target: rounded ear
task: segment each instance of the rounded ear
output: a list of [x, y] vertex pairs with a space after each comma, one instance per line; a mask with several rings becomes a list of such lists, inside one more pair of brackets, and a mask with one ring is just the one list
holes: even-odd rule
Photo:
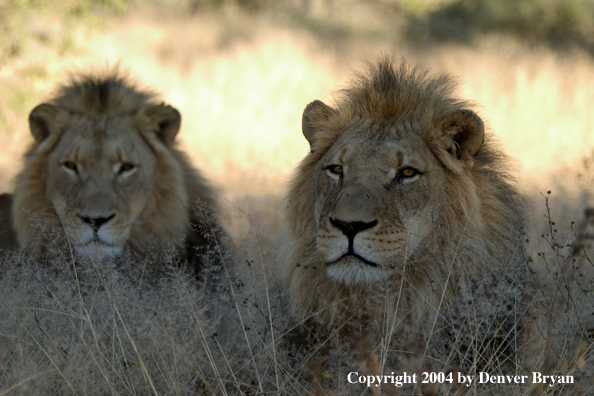
[[451, 155], [464, 162], [467, 166], [472, 167], [474, 163], [474, 158], [484, 141], [484, 124], [480, 117], [472, 111], [467, 109], [461, 109], [451, 113], [436, 122], [436, 128], [451, 139], [451, 144], [446, 149]]
[[168, 145], [172, 144], [181, 126], [181, 115], [177, 109], [163, 103], [163, 104], [153, 106], [143, 111], [144, 115], [150, 119], [158, 127], [156, 132], [157, 136], [164, 144]]
[[34, 108], [29, 115], [29, 122], [30, 130], [35, 139], [38, 143], [46, 139], [52, 134], [57, 132], [67, 124], [70, 117], [69, 113], [55, 105], [44, 103]]
[[320, 136], [321, 124], [334, 114], [335, 110], [317, 99], [307, 105], [302, 116], [302, 130], [303, 134], [309, 143], [312, 151], [316, 142]]

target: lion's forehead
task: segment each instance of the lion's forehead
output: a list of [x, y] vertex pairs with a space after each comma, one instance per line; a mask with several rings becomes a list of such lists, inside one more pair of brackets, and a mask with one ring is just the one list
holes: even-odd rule
[[83, 162], [93, 166], [97, 166], [124, 161], [142, 162], [154, 156], [148, 145], [136, 130], [130, 117], [121, 116], [102, 118], [81, 116], [73, 120], [64, 132], [54, 151], [54, 156], [57, 156], [59, 161], [71, 160]]
[[402, 129], [397, 133], [391, 133], [375, 133], [371, 131], [348, 131], [337, 140], [326, 155], [326, 161], [336, 161], [353, 165], [358, 164], [362, 166], [383, 166], [393, 168], [398, 168], [406, 166], [428, 167], [436, 163], [435, 157], [421, 137], [414, 133]]

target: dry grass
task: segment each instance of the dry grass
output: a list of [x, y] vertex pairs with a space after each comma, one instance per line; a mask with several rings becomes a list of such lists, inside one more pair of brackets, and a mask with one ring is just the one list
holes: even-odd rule
[[[270, 269], [273, 258], [270, 224], [262, 224], [263, 212], [273, 209], [269, 203], [259, 210], [257, 203], [249, 206], [256, 209], [248, 214], [239, 204], [232, 207], [234, 222], [240, 232], [236, 268], [208, 274], [221, 287], [216, 290], [198, 287], [188, 274], [169, 264], [155, 271], [156, 260], [150, 257], [140, 262], [124, 257], [115, 261], [74, 258], [66, 251], [41, 264], [21, 255], [14, 255], [5, 260], [0, 285], [0, 395], [19, 394], [118, 394], [235, 395], [239, 394], [392, 395], [400, 394], [447, 395], [586, 395], [593, 392], [591, 339], [593, 299], [591, 262], [586, 261], [574, 267], [565, 246], [555, 244], [556, 233], [545, 236], [551, 246], [537, 258], [546, 269], [535, 281], [535, 303], [541, 307], [543, 315], [535, 318], [526, 334], [528, 342], [507, 346], [514, 350], [515, 361], [507, 361], [498, 344], [491, 347], [487, 371], [492, 375], [514, 374], [531, 376], [532, 371], [573, 376], [576, 384], [550, 386], [478, 383], [478, 357], [471, 366], [457, 367], [454, 359], [436, 360], [421, 345], [403, 346], [395, 339], [374, 345], [331, 336], [299, 348], [297, 356], [290, 348], [295, 343], [282, 338], [302, 324], [291, 322], [286, 299]], [[387, 384], [378, 389], [347, 383], [347, 375], [353, 371], [366, 375], [417, 373], [417, 384], [396, 388]], [[422, 372], [451, 373], [456, 378], [458, 373], [475, 376], [475, 383], [468, 388], [456, 383], [419, 384]], [[434, 347], [443, 341], [437, 328], [431, 340]], [[477, 353], [486, 350], [484, 345], [475, 345]], [[589, 268], [590, 274], [585, 282], [582, 273]], [[391, 366], [397, 356], [398, 366]]]
[[[490, 37], [475, 48], [444, 46], [420, 51], [405, 46], [388, 35], [327, 40], [307, 31], [279, 26], [266, 20], [232, 14], [185, 16], [153, 13], [149, 11], [103, 21], [96, 30], [81, 25], [74, 30], [71, 49], [61, 54], [52, 46], [35, 45], [0, 66], [0, 192], [9, 191], [29, 139], [27, 115], [69, 71], [118, 62], [143, 83], [162, 93], [164, 100], [178, 108], [183, 116], [182, 143], [198, 167], [219, 187], [225, 197], [226, 225], [237, 242], [244, 286], [231, 282], [228, 287], [230, 314], [239, 333], [224, 336], [239, 339], [239, 349], [231, 352], [210, 338], [222, 314], [204, 312], [204, 297], [175, 269], [159, 286], [118, 277], [90, 262], [83, 284], [72, 279], [75, 262], [67, 256], [45, 269], [16, 256], [13, 261], [29, 264], [3, 275], [1, 293], [3, 319], [0, 324], [0, 395], [45, 392], [57, 394], [165, 394], [239, 394], [238, 389], [255, 393], [288, 394], [321, 393], [349, 389], [342, 372], [329, 377], [322, 367], [312, 365], [313, 378], [302, 380], [293, 365], [286, 363], [278, 338], [289, 328], [281, 318], [286, 304], [262, 291], [277, 292], [276, 279], [262, 269], [271, 263], [279, 224], [280, 195], [285, 189], [287, 178], [309, 148], [299, 129], [303, 107], [313, 99], [329, 100], [331, 91], [343, 85], [352, 67], [360, 68], [362, 60], [383, 52], [406, 57], [424, 67], [459, 75], [464, 95], [482, 105], [481, 114], [516, 161], [523, 188], [535, 203], [535, 219], [546, 213], [538, 193], [552, 189], [552, 215], [559, 225], [556, 240], [571, 240], [570, 220], [579, 220], [583, 206], [592, 203], [592, 170], [581, 163], [594, 147], [594, 114], [588, 108], [594, 101], [594, 60], [580, 53], [560, 56], [543, 49], [528, 49], [508, 38]], [[565, 250], [556, 248], [545, 231], [551, 219], [534, 224], [533, 250], [547, 254], [533, 257], [554, 289], [542, 289], [542, 306], [560, 314], [539, 324], [538, 334], [566, 334], [536, 353], [541, 369], [566, 369], [583, 377], [582, 367], [590, 365], [588, 344], [578, 342], [574, 336], [594, 327], [580, 313], [593, 309], [591, 276], [585, 283]], [[583, 394], [592, 391], [590, 379], [575, 388], [441, 388], [444, 394]], [[362, 351], [360, 355], [372, 360], [388, 351]], [[356, 347], [349, 346], [353, 364], [358, 365]], [[580, 260], [582, 271], [589, 272], [590, 261]], [[164, 295], [157, 291], [164, 286], [172, 293]], [[51, 20], [49, 35], [59, 23]], [[370, 374], [378, 370], [369, 362]]]

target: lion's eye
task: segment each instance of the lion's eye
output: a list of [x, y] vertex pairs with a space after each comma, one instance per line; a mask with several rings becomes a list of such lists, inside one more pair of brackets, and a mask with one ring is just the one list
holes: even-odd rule
[[398, 184], [412, 182], [418, 178], [418, 176], [422, 174], [423, 173], [414, 168], [410, 167], [406, 167], [402, 169], [395, 175], [394, 182]]
[[342, 175], [343, 173], [343, 167], [339, 165], [329, 165], [329, 166], [325, 168], [332, 173], [338, 175]]
[[120, 174], [123, 173], [130, 171], [136, 167], [133, 164], [129, 163], [123, 163], [120, 167], [119, 172]]
[[408, 178], [412, 177], [418, 174], [419, 173], [416, 169], [409, 167], [405, 167], [407, 168], [402, 169], [399, 173], [401, 177]]
[[76, 163], [70, 161], [66, 161], [61, 165], [64, 167], [69, 170], [76, 172], [78, 172], [78, 169]]

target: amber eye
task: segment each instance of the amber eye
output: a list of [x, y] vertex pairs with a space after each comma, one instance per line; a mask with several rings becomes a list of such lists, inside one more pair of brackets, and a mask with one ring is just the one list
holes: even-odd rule
[[339, 165], [329, 165], [326, 169], [330, 171], [331, 173], [339, 175], [342, 175], [343, 171], [343, 167]]
[[73, 171], [76, 172], [78, 171], [77, 166], [74, 162], [68, 161], [66, 161], [61, 165], [68, 169]]
[[123, 163], [120, 167], [119, 172], [120, 174], [131, 170], [134, 169], [135, 166], [133, 164], [129, 163]]
[[406, 167], [399, 172], [399, 175], [403, 178], [410, 178], [420, 173], [415, 169], [410, 167]]

